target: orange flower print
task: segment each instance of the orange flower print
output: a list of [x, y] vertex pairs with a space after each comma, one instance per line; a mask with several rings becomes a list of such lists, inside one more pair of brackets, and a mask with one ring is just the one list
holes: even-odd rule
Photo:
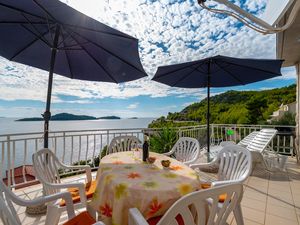
[[184, 169], [180, 166], [175, 166], [177, 165], [169, 167], [173, 170], [177, 170], [175, 171], [180, 170]]
[[126, 176], [130, 179], [141, 178], [141, 175], [138, 173], [133, 172], [127, 175], [129, 176]]
[[112, 217], [112, 209], [106, 202], [104, 206], [100, 206], [100, 210], [101, 214], [107, 217]]
[[162, 207], [162, 204], [158, 202], [158, 200], [156, 196], [151, 202], [149, 206], [149, 210], [147, 214], [148, 217], [150, 218], [154, 216]]
[[117, 165], [121, 164], [125, 164], [121, 161], [117, 161], [119, 160], [115, 161], [114, 160], [113, 164], [117, 164]]

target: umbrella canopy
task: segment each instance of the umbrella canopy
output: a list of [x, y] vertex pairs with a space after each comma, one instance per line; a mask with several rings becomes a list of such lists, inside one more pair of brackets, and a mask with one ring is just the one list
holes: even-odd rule
[[210, 87], [223, 87], [243, 85], [267, 79], [281, 75], [281, 71], [280, 71], [283, 60], [253, 59], [244, 59], [221, 56], [216, 56], [196, 61], [173, 65], [159, 67], [155, 75], [152, 80], [174, 87], [189, 88], [200, 88], [207, 87], [207, 147], [209, 152], [210, 140], [209, 133], [210, 135], [209, 126], [209, 109]]
[[138, 40], [128, 35], [107, 26], [95, 20], [56, 0], [28, 0], [22, 1], [0, 0], [0, 55], [7, 59], [49, 71], [49, 80], [46, 111], [43, 115], [45, 120], [45, 141], [44, 146], [48, 148], [48, 122], [51, 116], [50, 108], [53, 72], [71, 78], [83, 80], [98, 81], [118, 83], [134, 80], [143, 77], [147, 75], [144, 70], [139, 59], [138, 46]]

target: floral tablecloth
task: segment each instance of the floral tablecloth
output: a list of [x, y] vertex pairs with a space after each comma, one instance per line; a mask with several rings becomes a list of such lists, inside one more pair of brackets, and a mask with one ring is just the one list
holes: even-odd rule
[[[135, 207], [139, 209], [146, 219], [161, 215], [177, 200], [184, 195], [199, 189], [200, 183], [197, 173], [187, 166], [176, 160], [160, 154], [150, 152], [150, 156], [155, 157], [156, 161], [152, 166], [135, 157], [132, 152], [122, 152], [108, 155], [101, 159], [97, 175], [97, 188], [90, 204], [92, 208], [99, 212], [101, 220], [107, 224], [118, 225], [128, 224], [128, 212], [129, 208]], [[165, 160], [170, 159], [171, 164], [169, 169], [164, 169], [161, 164], [161, 160]]]

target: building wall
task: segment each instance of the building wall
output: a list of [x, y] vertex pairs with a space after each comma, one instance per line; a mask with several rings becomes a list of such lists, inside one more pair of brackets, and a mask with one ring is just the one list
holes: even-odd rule
[[297, 80], [296, 99], [296, 132], [295, 145], [297, 153], [297, 159], [299, 163], [300, 158], [299, 153], [300, 153], [299, 148], [300, 142], [299, 138], [300, 132], [300, 119], [299, 115], [300, 111], [300, 77], [300, 62], [298, 62], [298, 64], [296, 66], [297, 76]]

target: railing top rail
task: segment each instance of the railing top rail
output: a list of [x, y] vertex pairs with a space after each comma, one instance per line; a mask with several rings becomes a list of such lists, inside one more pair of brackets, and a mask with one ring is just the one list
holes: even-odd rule
[[[50, 137], [57, 137], [55, 136], [61, 134], [82, 133], [93, 133], [106, 132], [108, 131], [112, 133], [119, 131], [122, 132], [129, 132], [154, 131], [158, 131], [162, 129], [163, 128], [114, 128], [110, 129], [96, 129], [74, 130], [70, 130], [54, 131], [50, 131]], [[236, 127], [254, 128], [267, 127], [273, 127], [291, 128], [295, 129], [295, 126], [275, 125], [261, 125], [241, 124], [211, 124], [211, 126], [215, 126]], [[42, 138], [43, 132], [31, 132], [29, 133], [18, 133], [0, 134], [0, 138], [5, 138], [9, 136], [11, 137], [22, 136], [27, 136], [40, 135]], [[199, 125], [195, 126], [190, 126], [174, 127], [170, 129], [181, 130], [185, 130], [201, 128], [205, 128], [207, 126], [205, 125]]]
[[[48, 133], [53, 135], [52, 137], [56, 137], [54, 135], [58, 134], [63, 133], [78, 133], [97, 132], [105, 132], [109, 131], [113, 132], [117, 131], [121, 131], [136, 132], [145, 130], [148, 131], [154, 130], [153, 131], [157, 130], [161, 130], [163, 128], [114, 128], [110, 129], [94, 129], [76, 130], [69, 130], [55, 131], [51, 131]], [[36, 135], [41, 135], [44, 133], [42, 132], [31, 132], [29, 133], [14, 133], [4, 134], [0, 134], [0, 137], [15, 136], [20, 136], [27, 135], [25, 136]], [[201, 127], [206, 125], [200, 125], [198, 126], [193, 126], [177, 127], [172, 129], [191, 129]]]
[[259, 125], [243, 124], [212, 124], [210, 125], [217, 126], [231, 126], [235, 127], [233, 126], [240, 127], [276, 127], [291, 128], [296, 128], [296, 126], [288, 125]]

